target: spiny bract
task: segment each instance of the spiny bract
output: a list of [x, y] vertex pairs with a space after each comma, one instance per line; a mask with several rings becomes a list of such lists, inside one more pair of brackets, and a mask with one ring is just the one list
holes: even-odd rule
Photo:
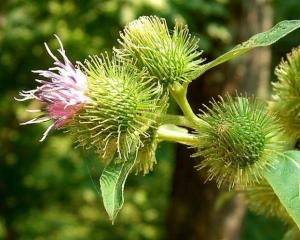
[[139, 66], [147, 68], [152, 77], [153, 76], [165, 86], [169, 86], [175, 82], [179, 83], [192, 81], [194, 79], [198, 76], [200, 64], [205, 60], [200, 58], [199, 58], [202, 52], [198, 50], [198, 40], [190, 35], [187, 26], [181, 26], [176, 24], [172, 33], [169, 32], [165, 19], [164, 19], [153, 16], [148, 17], [144, 16], [130, 23], [125, 27], [124, 32], [120, 34], [121, 38], [119, 41], [122, 47], [122, 48], [114, 50], [122, 59], [136, 59]]
[[299, 240], [300, 238], [300, 234], [298, 226], [295, 224], [294, 223], [292, 227], [291, 225], [291, 228], [286, 233], [282, 239], [283, 240]]
[[156, 159], [155, 154], [158, 143], [158, 141], [156, 137], [156, 130], [157, 129], [153, 128], [147, 131], [150, 137], [146, 138], [142, 138], [143, 145], [139, 150], [137, 156], [136, 162], [133, 171], [137, 173], [142, 172], [144, 175], [150, 173], [148, 172], [153, 170], [154, 163], [155, 165], [156, 163]]
[[278, 82], [273, 84], [273, 89], [274, 93], [273, 96], [273, 100], [271, 103], [272, 110], [277, 111], [284, 126], [288, 133], [293, 135], [295, 134], [298, 136], [300, 133], [300, 47], [292, 50], [292, 52], [287, 55], [287, 59], [282, 61], [280, 65], [276, 68], [275, 72], [278, 78]]
[[113, 56], [111, 60], [106, 56], [99, 57], [93, 56], [83, 64], [79, 63], [87, 76], [89, 89], [88, 96], [91, 100], [79, 113], [74, 122], [70, 128], [71, 133], [75, 136], [79, 144], [88, 148], [93, 146], [97, 148], [104, 161], [109, 162], [117, 150], [122, 159], [126, 159], [129, 152], [133, 147], [139, 147], [143, 146], [141, 139], [151, 137], [148, 133], [148, 128], [153, 128], [155, 123], [157, 114], [164, 109], [167, 102], [165, 98], [161, 97], [162, 91], [161, 86], [154, 84], [151, 77], [143, 70], [138, 70], [132, 65], [128, 64], [124, 64]]
[[288, 223], [293, 223], [293, 221], [284, 207], [281, 203], [278, 197], [275, 193], [270, 185], [264, 180], [259, 184], [257, 184], [253, 186], [250, 186], [246, 189], [244, 191], [246, 197], [246, 201], [249, 208], [253, 211], [259, 214], [272, 217], [276, 217], [279, 219], [283, 220]]
[[257, 182], [262, 178], [262, 174], [275, 160], [273, 156], [283, 148], [283, 144], [280, 139], [281, 127], [275, 117], [266, 112], [265, 106], [259, 103], [254, 99], [249, 99], [241, 97], [234, 99], [228, 96], [226, 102], [221, 97], [221, 102], [217, 103], [216, 101], [212, 102], [212, 108], [201, 116], [205, 123], [197, 127], [199, 141], [198, 150], [194, 156], [201, 156], [205, 159], [199, 164], [199, 169], [208, 168], [208, 180], [216, 179], [218, 186], [224, 183], [229, 185], [231, 189], [234, 185], [245, 186], [252, 183]]

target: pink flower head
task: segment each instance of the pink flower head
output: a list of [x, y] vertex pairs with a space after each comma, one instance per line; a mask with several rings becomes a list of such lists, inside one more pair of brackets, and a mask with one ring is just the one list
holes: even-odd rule
[[[15, 100], [22, 101], [31, 99], [35, 99], [47, 105], [43, 115], [21, 124], [30, 124], [39, 123], [51, 120], [55, 121], [47, 128], [40, 141], [44, 140], [51, 129], [61, 127], [68, 123], [72, 118], [90, 99], [85, 94], [88, 90], [87, 79], [83, 72], [78, 68], [72, 64], [65, 54], [65, 51], [59, 38], [55, 35], [61, 47], [57, 50], [63, 58], [63, 62], [58, 59], [50, 50], [47, 44], [45, 43], [46, 50], [53, 59], [54, 61], [54, 67], [52, 67], [47, 70], [42, 70], [32, 71], [34, 72], [47, 79], [48, 80], [42, 80], [36, 79], [36, 81], [41, 84], [35, 89], [27, 91], [22, 91], [18, 94], [22, 97]], [[39, 112], [42, 110], [27, 110], [31, 112]]]

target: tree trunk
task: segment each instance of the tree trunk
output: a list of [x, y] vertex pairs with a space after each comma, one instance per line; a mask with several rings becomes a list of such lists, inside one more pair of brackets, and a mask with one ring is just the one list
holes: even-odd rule
[[[239, 240], [241, 227], [245, 209], [245, 207], [242, 195], [231, 194], [226, 192], [226, 189], [217, 189], [215, 182], [209, 182], [205, 183], [205, 178], [195, 170], [195, 166], [201, 161], [189, 157], [194, 151], [178, 144], [177, 151], [177, 157], [173, 177], [173, 183], [167, 220], [167, 239], [174, 240]], [[241, 57], [231, 65], [227, 64], [222, 65], [204, 75], [201, 80], [196, 81], [191, 84], [189, 90], [189, 102], [196, 113], [203, 102], [207, 104], [211, 98], [226, 92], [233, 94], [237, 91], [243, 93], [257, 94], [260, 98], [266, 98], [268, 95], [271, 56], [269, 48], [260, 49], [251, 52], [246, 57]], [[267, 2], [256, 0], [238, 2], [240, 6], [235, 5], [232, 11], [238, 14], [233, 16], [232, 24], [238, 33], [235, 40], [236, 43], [247, 40], [252, 35], [270, 28], [272, 24], [272, 8]]]

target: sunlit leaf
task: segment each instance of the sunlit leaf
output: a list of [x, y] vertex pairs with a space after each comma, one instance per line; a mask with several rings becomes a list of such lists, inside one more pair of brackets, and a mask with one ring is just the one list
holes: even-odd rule
[[136, 157], [136, 151], [132, 151], [129, 156], [127, 160], [120, 159], [118, 154], [116, 154], [116, 158], [104, 169], [100, 178], [100, 186], [102, 194], [103, 202], [105, 208], [108, 214], [110, 219], [113, 223], [118, 213], [122, 207], [124, 202], [124, 186], [127, 178], [134, 165]]
[[285, 20], [277, 24], [272, 28], [265, 32], [259, 33], [253, 36], [248, 40], [240, 44], [235, 47], [230, 51], [222, 55], [216, 59], [206, 64], [202, 65], [202, 69], [201, 74], [207, 71], [207, 70], [227, 61], [239, 56], [245, 53], [254, 48], [259, 47], [268, 46], [274, 43], [288, 34], [293, 31], [300, 27], [300, 20]]
[[296, 224], [300, 227], [300, 197], [299, 193], [300, 185], [300, 151], [288, 151], [278, 162], [275, 168], [265, 173], [265, 177], [284, 206]]

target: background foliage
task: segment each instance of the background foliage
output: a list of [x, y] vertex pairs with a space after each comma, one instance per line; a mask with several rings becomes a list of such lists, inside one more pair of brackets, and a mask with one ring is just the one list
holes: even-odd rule
[[[52, 50], [58, 46], [52, 34], [57, 33], [62, 40], [68, 55], [72, 60], [82, 60], [89, 55], [98, 54], [117, 44], [118, 33], [125, 24], [141, 15], [154, 14], [166, 18], [171, 25], [175, 20], [187, 23], [194, 34], [201, 38], [200, 45], [208, 59], [215, 57], [234, 45], [233, 39], [239, 29], [234, 29], [231, 24], [236, 5], [240, 1], [220, 0], [139, 0], [63, 0], [40, 1], [36, 0], [2, 0], [0, 4], [0, 180], [0, 239], [165, 239], [164, 227], [172, 176], [174, 153], [174, 146], [167, 144], [161, 144], [157, 152], [158, 162], [154, 172], [145, 177], [131, 175], [125, 193], [126, 203], [115, 225], [111, 226], [101, 203], [98, 187], [98, 180], [102, 168], [99, 164], [96, 155], [74, 148], [71, 138], [60, 132], [55, 132], [43, 143], [38, 142], [46, 126], [42, 125], [20, 127], [18, 123], [30, 118], [29, 114], [25, 112], [26, 104], [21, 104], [12, 100], [19, 90], [32, 88], [35, 84], [34, 80], [35, 76], [30, 70], [48, 68], [52, 63], [43, 46], [44, 41], [48, 42]], [[284, 226], [275, 220], [269, 220], [250, 213], [246, 217], [243, 235], [243, 240], [280, 239], [284, 231]], [[275, 14], [274, 21], [297, 18], [299, 10], [299, 0], [277, 1], [272, 2]], [[277, 64], [281, 57], [300, 41], [295, 34], [280, 41], [273, 50], [273, 64]], [[32, 107], [37, 103], [29, 103]]]

